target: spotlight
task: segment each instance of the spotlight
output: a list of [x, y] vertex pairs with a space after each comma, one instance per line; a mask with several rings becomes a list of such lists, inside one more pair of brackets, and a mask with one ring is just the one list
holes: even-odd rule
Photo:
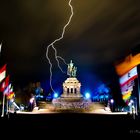
[[58, 98], [58, 93], [54, 93], [54, 98]]
[[85, 93], [86, 100], [87, 98], [88, 100], [91, 96], [90, 93]]

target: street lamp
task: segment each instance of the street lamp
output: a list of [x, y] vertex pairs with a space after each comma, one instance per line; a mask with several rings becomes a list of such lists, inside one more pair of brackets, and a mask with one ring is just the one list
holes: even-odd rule
[[138, 115], [137, 104], [137, 98], [135, 96], [134, 100], [130, 100], [131, 107], [134, 114], [137, 115]]
[[135, 98], [135, 108], [136, 112], [135, 110], [136, 115], [138, 115], [137, 102], [137, 98]]
[[113, 99], [110, 100], [111, 106], [112, 111], [113, 111], [113, 107], [114, 101]]
[[131, 99], [130, 102], [132, 104], [135, 102]]
[[110, 101], [112, 105], [114, 102], [114, 100], [112, 99]]

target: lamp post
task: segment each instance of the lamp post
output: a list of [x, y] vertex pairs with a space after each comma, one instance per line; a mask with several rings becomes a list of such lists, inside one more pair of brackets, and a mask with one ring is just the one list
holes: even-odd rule
[[133, 101], [131, 98], [130, 102], [130, 106], [132, 115], [135, 120], [136, 115], [135, 117], [136, 114], [137, 116], [137, 112], [136, 107], [137, 106], [135, 98]]
[[111, 109], [113, 113], [113, 108], [114, 100], [112, 99], [110, 101], [111, 105]]
[[138, 115], [137, 102], [137, 98], [135, 96], [134, 101], [135, 113], [137, 115]]

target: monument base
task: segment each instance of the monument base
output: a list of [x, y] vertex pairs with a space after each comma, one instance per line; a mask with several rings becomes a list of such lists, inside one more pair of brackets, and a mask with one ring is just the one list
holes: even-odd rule
[[53, 102], [53, 104], [56, 109], [71, 110], [75, 110], [76, 112], [76, 109], [88, 110], [91, 103], [92, 103], [91, 100], [88, 99], [88, 100], [81, 97], [82, 98], [75, 97], [71, 98], [67, 97], [68, 98], [64, 98], [60, 97], [62, 98], [53, 99], [52, 104]]

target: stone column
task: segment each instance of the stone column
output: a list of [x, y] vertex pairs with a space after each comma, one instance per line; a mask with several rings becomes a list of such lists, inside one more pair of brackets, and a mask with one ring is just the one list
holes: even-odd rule
[[65, 86], [63, 90], [64, 90], [64, 93], [67, 93], [67, 88]]
[[80, 92], [80, 88], [78, 86], [76, 89], [77, 92], [75, 92], [79, 94]]
[[75, 85], [74, 90], [74, 94], [77, 94], [77, 89]]

